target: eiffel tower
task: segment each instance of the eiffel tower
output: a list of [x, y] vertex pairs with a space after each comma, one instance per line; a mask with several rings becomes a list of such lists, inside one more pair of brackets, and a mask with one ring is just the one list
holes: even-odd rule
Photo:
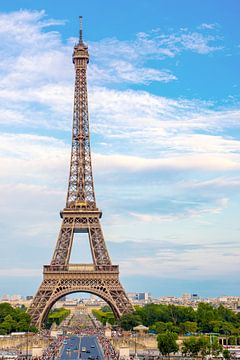
[[[132, 306], [119, 280], [119, 270], [117, 265], [112, 265], [106, 246], [100, 222], [101, 212], [96, 205], [91, 159], [87, 88], [87, 65], [89, 61], [88, 47], [83, 43], [82, 22], [82, 17], [80, 17], [80, 31], [79, 42], [75, 45], [73, 53], [73, 61], [75, 68], [75, 85], [71, 156], [70, 169], [66, 206], [61, 212], [62, 224], [54, 253], [50, 265], [43, 265], [43, 280], [32, 302], [28, 312], [31, 316], [33, 324], [41, 328], [51, 308], [56, 301], [67, 294], [78, 292], [85, 292], [95, 294], [107, 302], [111, 308], [116, 318], [120, 318], [124, 314], [132, 311]], [[90, 245], [93, 262], [92, 264], [70, 264], [70, 257], [75, 233], [87, 233]]]

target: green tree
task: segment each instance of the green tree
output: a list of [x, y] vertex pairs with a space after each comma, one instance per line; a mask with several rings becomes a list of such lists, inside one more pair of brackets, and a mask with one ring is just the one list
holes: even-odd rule
[[222, 321], [220, 320], [214, 320], [210, 322], [210, 325], [213, 330], [214, 333], [220, 333], [220, 330], [222, 325]]
[[7, 335], [8, 334], [8, 330], [4, 325], [3, 327], [1, 322], [0, 327], [0, 335]]
[[61, 308], [57, 309], [51, 310], [48, 316], [46, 323], [46, 327], [49, 329], [53, 323], [56, 323], [58, 325], [70, 314], [70, 310], [64, 308]]
[[219, 315], [216, 309], [214, 309], [212, 305], [207, 303], [200, 303], [199, 302], [198, 307], [196, 314], [198, 325], [199, 329], [203, 332], [211, 332], [213, 331], [213, 327], [211, 324], [211, 322], [215, 320], [219, 320]]
[[177, 352], [179, 348], [177, 343], [178, 335], [175, 333], [167, 331], [166, 333], [160, 334], [157, 336], [158, 348], [160, 353], [165, 356], [167, 355], [168, 357], [170, 354], [171, 353], [175, 353]]
[[192, 333], [192, 334], [197, 332], [197, 323], [195, 322], [190, 321], [186, 321], [180, 324], [180, 330], [181, 334]]
[[210, 345], [209, 338], [207, 338], [203, 336], [202, 336], [198, 338], [197, 341], [199, 349], [199, 352], [203, 360], [210, 352]]
[[6, 329], [8, 333], [16, 331], [17, 327], [17, 321], [13, 319], [11, 315], [7, 315], [4, 319], [5, 320], [1, 323], [1, 327], [2, 327]]
[[116, 320], [113, 313], [111, 312], [106, 312], [106, 323], [108, 323], [112, 325], [114, 325], [116, 322]]
[[170, 320], [176, 324], [182, 323], [187, 321], [194, 322], [196, 319], [196, 314], [192, 307], [180, 306], [168, 305], [168, 308], [172, 318], [172, 320]]
[[1, 304], [0, 305], [0, 334], [3, 335], [11, 333], [9, 332], [21, 331], [25, 331], [38, 332], [37, 328], [30, 325], [31, 319], [30, 315], [26, 313], [26, 308], [24, 307], [18, 308], [14, 308], [8, 303], [3, 303]]
[[189, 355], [195, 357], [200, 354], [203, 360], [207, 355], [211, 354], [216, 357], [219, 355], [222, 350], [222, 346], [219, 344], [218, 337], [215, 337], [210, 341], [209, 337], [203, 336], [199, 336], [201, 337], [190, 337], [188, 338], [183, 341], [182, 352], [185, 355]]
[[167, 311], [167, 307], [166, 305], [148, 304], [141, 309], [137, 309], [136, 311], [136, 315], [140, 316], [141, 320], [142, 323], [146, 326], [150, 326], [159, 321], [164, 322], [170, 321], [170, 319], [169, 315]]
[[99, 310], [92, 310], [93, 315], [104, 325], [106, 325], [106, 323], [111, 323], [109, 324], [114, 325], [116, 322], [116, 320], [112, 311], [104, 311], [101, 309]]
[[175, 324], [171, 322], [166, 322], [165, 325], [165, 331], [173, 332], [178, 333], [180, 332], [178, 331], [180, 331], [178, 326]]
[[226, 308], [222, 305], [221, 305], [217, 308], [217, 312], [219, 316], [219, 318], [223, 321], [230, 322], [232, 323], [237, 322], [237, 317], [235, 313], [231, 310], [227, 308]]
[[221, 323], [220, 332], [221, 334], [230, 335], [238, 334], [239, 332], [239, 327], [237, 330], [233, 323], [227, 322], [223, 322]]
[[210, 352], [214, 357], [218, 357], [219, 354], [223, 351], [223, 347], [219, 342], [219, 341], [218, 337], [213, 337], [211, 341], [210, 348]]
[[179, 327], [174, 324], [171, 322], [165, 322], [167, 323], [161, 322], [157, 322], [149, 328], [151, 329], [149, 330], [155, 330], [158, 334], [166, 332], [166, 331], [178, 333], [180, 332]]
[[155, 321], [154, 326], [153, 324], [150, 328], [150, 330], [154, 330], [158, 333], [164, 333], [166, 330], [166, 326], [164, 322], [160, 321], [156, 322]]
[[228, 339], [228, 344], [231, 345], [237, 345], [237, 337], [235, 336], [230, 336]]
[[197, 338], [191, 336], [191, 337], [184, 339], [183, 342], [182, 348], [182, 352], [184, 355], [197, 356], [200, 350], [200, 344]]
[[101, 307], [101, 311], [104, 312], [111, 312], [112, 311], [110, 307], [111, 306], [106, 305], [106, 306]]
[[1, 303], [0, 306], [0, 323], [5, 320], [3, 319], [8, 315], [9, 315], [13, 316], [14, 312], [14, 308], [8, 303]]
[[229, 360], [231, 358], [231, 354], [229, 350], [228, 349], [224, 349], [222, 352], [223, 358], [227, 360]]
[[23, 319], [24, 320], [20, 320], [17, 324], [17, 330], [21, 332], [28, 332], [29, 330], [29, 325], [28, 321], [27, 321]]
[[122, 316], [119, 322], [120, 326], [125, 330], [130, 330], [134, 327], [141, 324], [141, 319], [139, 315], [131, 314], [127, 314]]

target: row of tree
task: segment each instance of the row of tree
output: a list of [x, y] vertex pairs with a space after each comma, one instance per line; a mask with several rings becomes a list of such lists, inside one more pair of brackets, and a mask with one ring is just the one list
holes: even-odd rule
[[93, 315], [104, 325], [106, 325], [106, 323], [113, 325], [117, 324], [117, 322], [114, 315], [109, 306], [105, 306], [98, 310], [92, 310]]
[[14, 308], [8, 303], [1, 303], [0, 306], [0, 335], [6, 335], [12, 332], [37, 332], [37, 331], [36, 327], [30, 325], [31, 318], [30, 317], [26, 312], [26, 308], [24, 307], [18, 308]]
[[[130, 330], [135, 326], [142, 324], [149, 327], [152, 332], [159, 333], [163, 333], [167, 331], [174, 332], [178, 334], [195, 333], [218, 333], [224, 335], [240, 335], [240, 313], [237, 314], [221, 305], [217, 307], [207, 303], [199, 303], [196, 311], [191, 307], [170, 305], [154, 304], [149, 304], [142, 307], [136, 307], [134, 312], [123, 316], [118, 324], [125, 330]], [[112, 324], [113, 320], [110, 309], [104, 309], [103, 307], [102, 312], [106, 314], [98, 314], [98, 318], [103, 322], [108, 321]]]
[[[36, 327], [31, 325], [31, 319], [30, 315], [26, 312], [26, 308], [24, 306], [19, 308], [14, 308], [8, 303], [0, 303], [0, 335], [6, 335], [12, 332], [37, 332], [38, 330]], [[51, 310], [47, 318], [46, 327], [49, 329], [54, 322], [58, 325], [70, 314], [70, 310], [63, 308]]]
[[68, 309], [62, 308], [58, 308], [60, 309], [55, 309], [51, 310], [49, 314], [45, 325], [46, 327], [46, 328], [50, 329], [53, 323], [55, 323], [58, 325], [70, 314], [70, 310]]

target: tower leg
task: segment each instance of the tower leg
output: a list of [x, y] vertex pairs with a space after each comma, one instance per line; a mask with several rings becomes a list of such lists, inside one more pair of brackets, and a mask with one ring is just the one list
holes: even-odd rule
[[32, 324], [40, 328], [42, 325], [43, 317], [43, 313], [47, 311], [45, 310], [48, 305], [49, 301], [52, 296], [54, 289], [55, 283], [50, 286], [46, 280], [43, 280], [43, 281], [38, 290], [33, 300], [29, 309], [28, 310], [29, 315], [30, 315], [32, 320]]

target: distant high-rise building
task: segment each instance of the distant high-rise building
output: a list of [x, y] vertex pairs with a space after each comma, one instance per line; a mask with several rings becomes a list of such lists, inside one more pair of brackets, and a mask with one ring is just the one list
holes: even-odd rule
[[132, 292], [127, 294], [129, 298], [133, 301], [147, 301], [149, 300], [151, 295], [149, 294], [151, 293], [145, 292]]
[[195, 293], [194, 293], [192, 294], [191, 295], [191, 300], [195, 301], [193, 300], [199, 300], [199, 295]]

